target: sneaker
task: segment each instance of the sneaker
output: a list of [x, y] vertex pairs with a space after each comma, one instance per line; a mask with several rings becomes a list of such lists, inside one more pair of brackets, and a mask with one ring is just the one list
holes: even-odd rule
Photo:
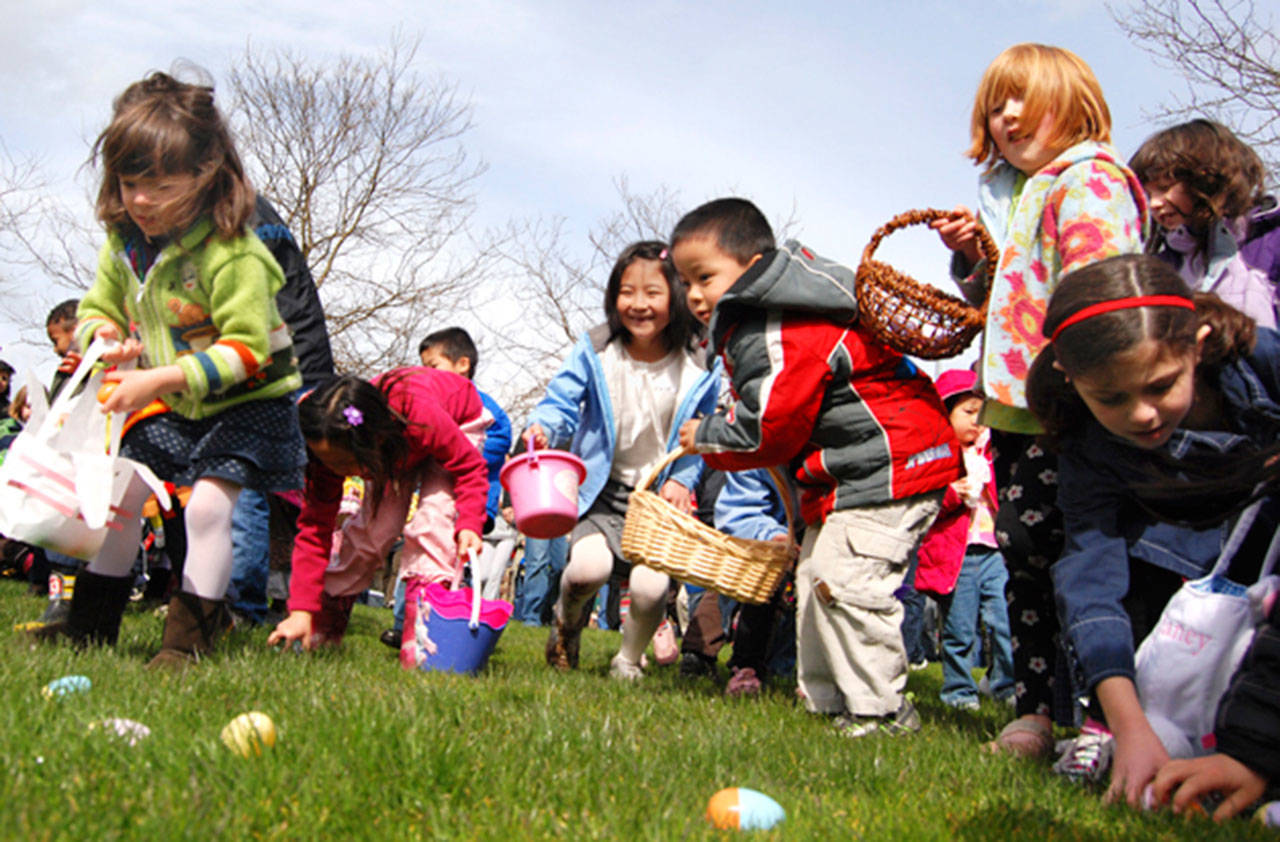
[[1114, 750], [1114, 736], [1099, 723], [1088, 719], [1076, 738], [1059, 741], [1055, 747], [1060, 756], [1052, 767], [1054, 772], [1074, 782], [1101, 783], [1108, 772]]
[[951, 701], [944, 699], [943, 702], [949, 707], [957, 710], [966, 711], [977, 711], [980, 707], [979, 699], [975, 697], [967, 697]]
[[905, 699], [895, 714], [878, 717], [859, 717], [846, 713], [838, 715], [833, 722], [834, 728], [844, 737], [855, 738], [877, 734], [883, 734], [889, 736], [900, 736], [920, 731], [922, 723], [911, 699]]
[[732, 697], [758, 696], [761, 692], [762, 683], [755, 670], [749, 667], [734, 668], [731, 678], [725, 687], [725, 696]]
[[389, 647], [398, 651], [401, 647], [403, 637], [402, 632], [394, 628], [390, 628], [383, 631], [379, 637], [380, 642]]
[[666, 666], [676, 662], [680, 654], [679, 647], [676, 641], [674, 631], [669, 621], [664, 619], [653, 635], [652, 642], [655, 660], [658, 665]]
[[645, 674], [642, 664], [628, 660], [619, 652], [611, 659], [609, 673], [611, 678], [626, 681], [637, 681], [643, 678]]
[[924, 659], [918, 661], [909, 663], [909, 671], [916, 672], [921, 671], [928, 668], [929, 664], [928, 660]]

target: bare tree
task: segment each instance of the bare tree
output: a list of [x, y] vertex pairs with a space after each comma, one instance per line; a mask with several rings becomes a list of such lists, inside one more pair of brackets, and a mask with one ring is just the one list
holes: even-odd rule
[[26, 343], [46, 345], [43, 329], [47, 308], [58, 300], [78, 295], [88, 288], [94, 277], [94, 259], [100, 231], [58, 199], [51, 190], [39, 163], [31, 157], [17, 158], [0, 143], [0, 290], [3, 303], [0, 315], [17, 329]]
[[470, 104], [451, 80], [422, 78], [412, 70], [418, 44], [396, 36], [384, 52], [372, 58], [344, 56], [321, 62], [283, 49], [262, 55], [250, 46], [227, 76], [234, 103], [231, 113], [239, 144], [258, 189], [274, 203], [296, 237], [320, 290], [338, 367], [352, 373], [370, 373], [411, 359], [415, 331], [460, 307], [483, 278], [488, 251], [468, 241], [466, 227], [474, 208], [474, 186], [485, 165], [470, 160], [462, 141], [472, 125]]
[[1196, 116], [1209, 116], [1228, 125], [1261, 155], [1274, 177], [1280, 170], [1280, 45], [1271, 16], [1260, 16], [1253, 0], [1144, 0], [1122, 8], [1110, 7], [1112, 18], [1132, 41], [1162, 64], [1181, 75], [1187, 81], [1187, 96], [1157, 111], [1154, 116], [1162, 121], [1183, 120]]

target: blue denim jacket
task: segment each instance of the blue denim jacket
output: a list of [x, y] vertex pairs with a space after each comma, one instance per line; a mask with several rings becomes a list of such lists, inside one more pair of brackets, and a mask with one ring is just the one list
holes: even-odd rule
[[[617, 435], [617, 423], [599, 355], [608, 341], [608, 327], [602, 324], [582, 336], [549, 384], [545, 395], [532, 412], [528, 423], [542, 425], [551, 447], [567, 447], [586, 462], [587, 476], [579, 488], [579, 517], [587, 512], [609, 479]], [[677, 448], [679, 428], [685, 421], [714, 412], [719, 394], [721, 367], [717, 359], [715, 366], [700, 377], [686, 394], [680, 395], [667, 440], [668, 451]], [[666, 479], [673, 479], [691, 490], [697, 487], [704, 463], [700, 456], [687, 456], [678, 460], [661, 474], [652, 490], [657, 491]]]
[[[1203, 576], [1218, 557], [1232, 522], [1202, 529], [1160, 522], [1136, 507], [1128, 485], [1132, 478], [1119, 467], [1132, 462], [1136, 449], [1112, 435], [1091, 419], [1083, 433], [1061, 443], [1058, 504], [1063, 513], [1066, 542], [1061, 558], [1051, 568], [1057, 610], [1079, 690], [1092, 690], [1102, 679], [1113, 676], [1133, 677], [1135, 644], [1128, 616], [1120, 603], [1129, 590], [1129, 559], [1138, 559], [1188, 578]], [[1219, 382], [1232, 428], [1229, 432], [1177, 431], [1163, 449], [1177, 459], [1196, 447], [1228, 452], [1251, 444], [1264, 447], [1275, 443], [1280, 421], [1280, 334], [1260, 328], [1254, 353], [1225, 367]]]

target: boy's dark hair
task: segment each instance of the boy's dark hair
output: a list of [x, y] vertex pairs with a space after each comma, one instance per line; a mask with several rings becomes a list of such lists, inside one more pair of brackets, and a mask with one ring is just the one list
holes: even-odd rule
[[754, 256], [775, 249], [776, 243], [772, 229], [762, 212], [750, 201], [739, 198], [728, 197], [707, 202], [686, 214], [676, 225], [671, 236], [672, 249], [683, 239], [694, 237], [712, 237], [720, 249], [742, 264], [747, 264]]
[[976, 389], [960, 392], [950, 395], [943, 399], [943, 403], [945, 411], [949, 415], [960, 402], [971, 398], [984, 399], [983, 393]]
[[1181, 183], [1194, 202], [1189, 217], [1192, 229], [1204, 229], [1216, 218], [1233, 218], [1242, 215], [1261, 200], [1265, 181], [1265, 169], [1257, 154], [1225, 126], [1206, 119], [1196, 119], [1164, 129], [1149, 137], [1131, 158], [1130, 167], [1144, 185], [1166, 179]]
[[420, 343], [418, 349], [419, 356], [431, 347], [438, 347], [442, 355], [454, 363], [464, 357], [469, 360], [468, 378], [473, 380], [478, 360], [478, 350], [470, 334], [464, 328], [452, 326], [429, 333]]
[[622, 323], [617, 306], [623, 276], [627, 267], [638, 260], [649, 260], [658, 262], [668, 290], [669, 300], [669, 321], [662, 334], [668, 351], [684, 348], [692, 349], [701, 335], [701, 325], [688, 309], [687, 300], [667, 251], [667, 245], [659, 241], [640, 241], [627, 246], [619, 256], [610, 273], [605, 292], [604, 307], [611, 340], [620, 336], [629, 344], [631, 336]]
[[77, 321], [77, 312], [79, 303], [79, 299], [72, 298], [64, 301], [52, 308], [47, 317], [46, 322], [46, 327], [59, 323], [69, 322], [73, 323]]
[[0, 373], [13, 374], [15, 370], [11, 364], [4, 360], [0, 360]]

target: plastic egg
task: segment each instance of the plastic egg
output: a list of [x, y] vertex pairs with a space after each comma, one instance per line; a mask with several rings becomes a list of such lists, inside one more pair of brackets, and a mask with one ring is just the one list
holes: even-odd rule
[[255, 711], [239, 715], [229, 722], [222, 730], [220, 736], [223, 743], [231, 750], [242, 757], [261, 756], [264, 749], [274, 747], [276, 740], [276, 728], [270, 717], [264, 713]]
[[1254, 820], [1269, 827], [1280, 827], [1280, 801], [1271, 801], [1262, 805], [1254, 814]]
[[60, 699], [69, 695], [88, 692], [91, 687], [91, 680], [85, 675], [68, 675], [51, 682], [42, 689], [43, 696], [47, 699]]
[[114, 381], [110, 381], [102, 384], [97, 393], [97, 401], [104, 404], [107, 401], [118, 386], [118, 382]]
[[135, 746], [144, 739], [150, 736], [151, 732], [148, 727], [138, 722], [124, 718], [110, 718], [89, 724], [89, 732], [101, 732], [111, 737], [117, 738], [130, 746]]
[[778, 803], [768, 796], [752, 789], [738, 787], [723, 789], [711, 797], [705, 815], [717, 829], [740, 829], [745, 830], [770, 829], [785, 819], [785, 811]]

